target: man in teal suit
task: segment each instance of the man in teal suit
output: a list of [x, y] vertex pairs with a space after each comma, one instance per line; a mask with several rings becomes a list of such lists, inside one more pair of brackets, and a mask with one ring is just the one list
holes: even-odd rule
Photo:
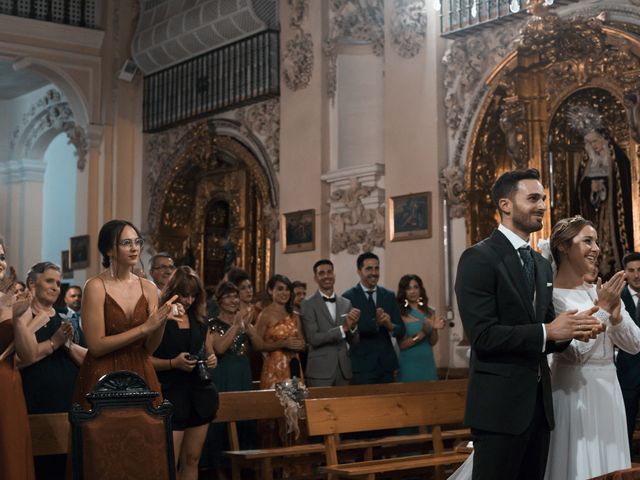
[[360, 279], [359, 283], [345, 292], [343, 296], [351, 301], [352, 306], [361, 312], [358, 327], [360, 334], [360, 341], [350, 350], [353, 376], [352, 384], [365, 384], [388, 383], [394, 381], [394, 371], [398, 369], [398, 358], [391, 342], [391, 337], [400, 338], [405, 335], [405, 329], [394, 293], [387, 289], [378, 285], [380, 273], [379, 257], [369, 251], [360, 255], [357, 259], [357, 268]]

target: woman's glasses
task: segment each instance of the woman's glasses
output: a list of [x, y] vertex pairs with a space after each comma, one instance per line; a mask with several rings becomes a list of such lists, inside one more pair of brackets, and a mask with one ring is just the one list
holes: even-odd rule
[[135, 245], [136, 247], [141, 248], [144, 246], [144, 239], [140, 238], [135, 238], [137, 239], [124, 239], [119, 241], [118, 244], [123, 247], [128, 248], [130, 248]]

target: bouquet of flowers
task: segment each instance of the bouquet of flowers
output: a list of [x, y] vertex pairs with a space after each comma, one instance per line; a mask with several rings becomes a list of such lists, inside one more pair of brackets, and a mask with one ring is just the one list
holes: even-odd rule
[[299, 420], [305, 418], [303, 401], [308, 395], [308, 390], [298, 378], [294, 375], [291, 379], [275, 384], [275, 391], [276, 395], [284, 409], [287, 428], [287, 434], [294, 433], [296, 439], [300, 436]]

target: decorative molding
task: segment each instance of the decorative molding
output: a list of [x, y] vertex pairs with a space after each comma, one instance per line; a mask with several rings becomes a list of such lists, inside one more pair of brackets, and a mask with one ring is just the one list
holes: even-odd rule
[[75, 146], [75, 153], [77, 161], [77, 167], [79, 171], [84, 171], [86, 164], [89, 145], [88, 136], [84, 128], [77, 125], [65, 131], [68, 137], [68, 144]]
[[371, 44], [375, 56], [384, 56], [384, 0], [370, 0], [363, 2], [356, 0], [331, 0], [329, 16], [329, 34], [323, 45], [323, 52], [329, 58], [328, 73], [328, 94], [330, 98], [334, 98], [337, 86], [337, 64], [338, 46], [343, 45]]
[[235, 117], [241, 125], [240, 132], [245, 135], [254, 135], [264, 144], [274, 170], [279, 171], [280, 111], [280, 106], [279, 99], [271, 99], [264, 102], [240, 108], [235, 111]]
[[147, 0], [142, 2], [140, 17], [131, 46], [131, 50], [134, 61], [145, 75], [157, 72], [199, 55], [219, 48], [268, 29], [278, 30], [278, 0], [245, 0], [241, 1], [221, 0], [176, 0], [158, 2]]
[[294, 32], [293, 37], [286, 42], [283, 57], [283, 75], [286, 86], [291, 90], [296, 91], [307, 87], [311, 79], [313, 70], [314, 61], [313, 42], [311, 34], [304, 31], [302, 24], [309, 11], [309, 0], [288, 0], [290, 14], [289, 21], [290, 28]]
[[43, 182], [46, 166], [42, 161], [38, 160], [22, 159], [24, 160], [11, 160], [7, 162], [0, 162], [0, 179], [2, 184], [8, 184], [32, 182]]
[[44, 96], [38, 100], [23, 114], [21, 123], [14, 130], [10, 142], [10, 148], [14, 150], [22, 133], [26, 130], [28, 126], [42, 111], [51, 106], [61, 103], [66, 103], [61, 92], [55, 89], [51, 89], [46, 92]]
[[55, 89], [50, 89], [24, 113], [20, 124], [13, 132], [10, 142], [10, 146], [13, 158], [29, 158], [33, 159], [41, 158], [49, 142], [43, 145], [42, 138], [52, 138], [58, 133], [65, 132], [69, 139], [69, 144], [73, 145], [76, 149], [77, 168], [81, 171], [85, 169], [88, 146], [88, 139], [85, 129], [77, 124], [70, 105], [62, 93]]
[[466, 204], [466, 200], [464, 178], [464, 171], [462, 167], [458, 165], [450, 165], [442, 169], [440, 176], [440, 183], [444, 189], [444, 195], [448, 202], [449, 218], [463, 218], [467, 209]]
[[334, 255], [346, 250], [349, 253], [354, 255], [366, 251], [371, 251], [375, 248], [385, 248], [385, 196], [384, 189], [378, 186], [384, 172], [384, 165], [378, 164], [365, 166], [353, 167], [336, 171], [324, 175], [320, 178], [330, 184], [331, 192], [329, 201], [330, 209], [331, 237], [331, 250]]
[[391, 44], [398, 55], [404, 58], [411, 58], [416, 56], [420, 51], [425, 42], [426, 37], [427, 21], [426, 9], [427, 10], [426, 0], [394, 0], [390, 26]]

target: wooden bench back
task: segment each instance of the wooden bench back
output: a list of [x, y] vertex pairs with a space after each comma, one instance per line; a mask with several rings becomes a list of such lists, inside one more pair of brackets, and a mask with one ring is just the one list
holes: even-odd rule
[[45, 455], [63, 454], [68, 452], [70, 439], [69, 432], [70, 427], [67, 413], [55, 413], [51, 414], [35, 414], [29, 415], [29, 424], [32, 440], [33, 456]]
[[[215, 422], [224, 422], [280, 418], [284, 416], [284, 411], [273, 389], [268, 390], [255, 390], [239, 392], [221, 392], [219, 396], [219, 407]], [[433, 393], [443, 391], [449, 391], [453, 389], [462, 389], [466, 391], [467, 379], [458, 380], [383, 384], [369, 385], [355, 385], [335, 387], [310, 387], [308, 399], [331, 398], [408, 393]]]
[[438, 425], [458, 423], [463, 421], [466, 396], [466, 387], [433, 392], [407, 393], [316, 399], [305, 400], [308, 430], [310, 435], [328, 435], [346, 433], [430, 425]]

